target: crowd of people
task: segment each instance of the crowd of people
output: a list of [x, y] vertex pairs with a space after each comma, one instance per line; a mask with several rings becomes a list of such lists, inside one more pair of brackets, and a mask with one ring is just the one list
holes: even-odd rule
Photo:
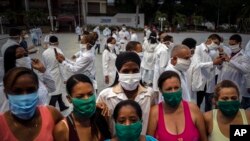
[[[0, 78], [0, 140], [7, 141], [13, 141], [17, 140], [24, 141], [30, 140], [41, 141], [131, 141], [221, 141], [229, 141], [230, 133], [230, 125], [250, 125], [250, 70], [249, 57], [250, 42], [243, 48], [240, 34], [233, 34], [229, 39], [228, 46], [224, 43], [223, 38], [217, 34], [212, 34], [199, 46], [194, 38], [185, 38], [181, 44], [174, 43], [174, 37], [165, 32], [157, 32], [145, 26], [143, 42], [139, 42], [135, 30], [131, 29], [127, 30], [126, 26], [122, 25], [121, 29], [116, 28], [110, 30], [107, 26], [101, 33], [98, 25], [91, 31], [81, 31], [78, 26], [77, 33], [77, 40], [79, 40], [79, 50], [70, 58], [66, 58], [59, 44], [60, 39], [51, 32], [46, 38], [46, 48], [42, 54], [42, 59], [31, 59], [29, 54], [33, 53], [25, 40], [27, 33], [16, 28], [10, 29], [9, 38], [1, 48], [1, 67], [3, 73]], [[98, 89], [97, 83], [95, 62], [96, 56], [96, 50], [102, 57], [103, 79], [107, 87], [102, 90]], [[69, 114], [65, 115], [61, 113], [69, 108], [62, 99], [66, 97], [72, 108]], [[205, 109], [201, 106], [204, 99]]]

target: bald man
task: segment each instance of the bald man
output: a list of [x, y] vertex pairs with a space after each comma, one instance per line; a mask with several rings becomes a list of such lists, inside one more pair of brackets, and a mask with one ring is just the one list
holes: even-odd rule
[[187, 101], [191, 101], [191, 97], [190, 93], [191, 93], [190, 87], [188, 87], [187, 80], [187, 76], [186, 72], [188, 69], [191, 63], [191, 50], [185, 45], [176, 45], [173, 49], [171, 53], [171, 59], [168, 64], [168, 65], [165, 70], [165, 71], [169, 70], [174, 71], [179, 74], [179, 75], [181, 79], [182, 97], [182, 99]]

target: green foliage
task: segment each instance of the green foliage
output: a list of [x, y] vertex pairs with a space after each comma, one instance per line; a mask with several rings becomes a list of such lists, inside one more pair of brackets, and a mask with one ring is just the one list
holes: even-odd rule
[[177, 12], [173, 20], [173, 24], [177, 22], [179, 23], [177, 24], [184, 25], [185, 24], [187, 19], [185, 15], [178, 13]]

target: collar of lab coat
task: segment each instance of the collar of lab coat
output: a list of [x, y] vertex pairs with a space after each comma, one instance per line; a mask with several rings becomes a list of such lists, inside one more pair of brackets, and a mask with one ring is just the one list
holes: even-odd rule
[[[117, 97], [121, 99], [126, 99], [123, 97], [127, 96], [124, 94], [124, 92], [121, 85], [120, 84], [119, 82], [118, 84], [113, 87], [112, 89], [113, 93], [108, 96], [111, 97]], [[138, 90], [137, 95], [140, 95], [140, 97], [143, 97], [147, 95], [147, 89], [140, 84], [139, 83], [139, 87]], [[144, 93], [143, 95], [141, 94]]]
[[204, 42], [203, 44], [202, 42], [201, 46], [203, 51], [207, 52], [208, 54], [209, 50]]
[[49, 45], [49, 48], [58, 48], [58, 46], [53, 45]]

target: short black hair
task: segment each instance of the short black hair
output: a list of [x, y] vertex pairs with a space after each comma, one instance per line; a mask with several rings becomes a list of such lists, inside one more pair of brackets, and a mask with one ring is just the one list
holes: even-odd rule
[[49, 38], [49, 42], [52, 43], [57, 43], [58, 42], [58, 38], [56, 36], [52, 36]]
[[180, 82], [181, 84], [181, 80], [180, 77], [176, 72], [172, 71], [166, 71], [164, 72], [160, 75], [160, 76], [158, 80], [158, 84], [159, 90], [162, 90], [162, 86], [165, 81], [165, 80], [169, 79], [173, 77], [177, 78]]
[[17, 28], [10, 28], [9, 32], [9, 36], [19, 36], [21, 32], [21, 30]]
[[135, 47], [139, 44], [141, 43], [136, 41], [135, 41], [131, 41], [127, 43], [126, 47], [126, 51], [131, 51], [135, 50]]
[[191, 38], [187, 38], [183, 40], [182, 43], [184, 45], [185, 45], [191, 49], [195, 48], [196, 47], [196, 43], [197, 43], [195, 39]]
[[124, 53], [120, 53], [117, 57], [115, 63], [115, 65], [118, 71], [120, 71], [120, 70], [124, 64], [130, 61], [135, 62], [139, 67], [140, 69], [141, 60], [139, 56], [134, 52], [122, 52]]
[[242, 42], [242, 37], [238, 34], [234, 34], [228, 39], [230, 40], [234, 40], [238, 43]]
[[73, 87], [80, 82], [88, 83], [92, 85], [93, 88], [93, 86], [92, 82], [89, 77], [83, 74], [76, 74], [74, 75], [73, 75], [67, 80], [66, 85], [66, 89], [68, 94], [71, 95]]
[[173, 37], [174, 36], [168, 35], [167, 35], [163, 37], [163, 42], [170, 41], [172, 41]]
[[157, 43], [157, 36], [156, 32], [151, 32], [151, 33], [148, 39], [149, 41], [149, 43], [153, 44]]
[[136, 112], [136, 113], [141, 121], [142, 117], [142, 110], [140, 106], [136, 101], [132, 100], [125, 100], [120, 102], [119, 102], [114, 109], [113, 114], [113, 118], [115, 121], [116, 123], [120, 109], [125, 106], [130, 106], [134, 108]]
[[212, 34], [207, 38], [210, 39], [214, 40], [218, 39], [220, 43], [221, 41], [222, 43], [222, 41], [221, 37], [217, 34]]

